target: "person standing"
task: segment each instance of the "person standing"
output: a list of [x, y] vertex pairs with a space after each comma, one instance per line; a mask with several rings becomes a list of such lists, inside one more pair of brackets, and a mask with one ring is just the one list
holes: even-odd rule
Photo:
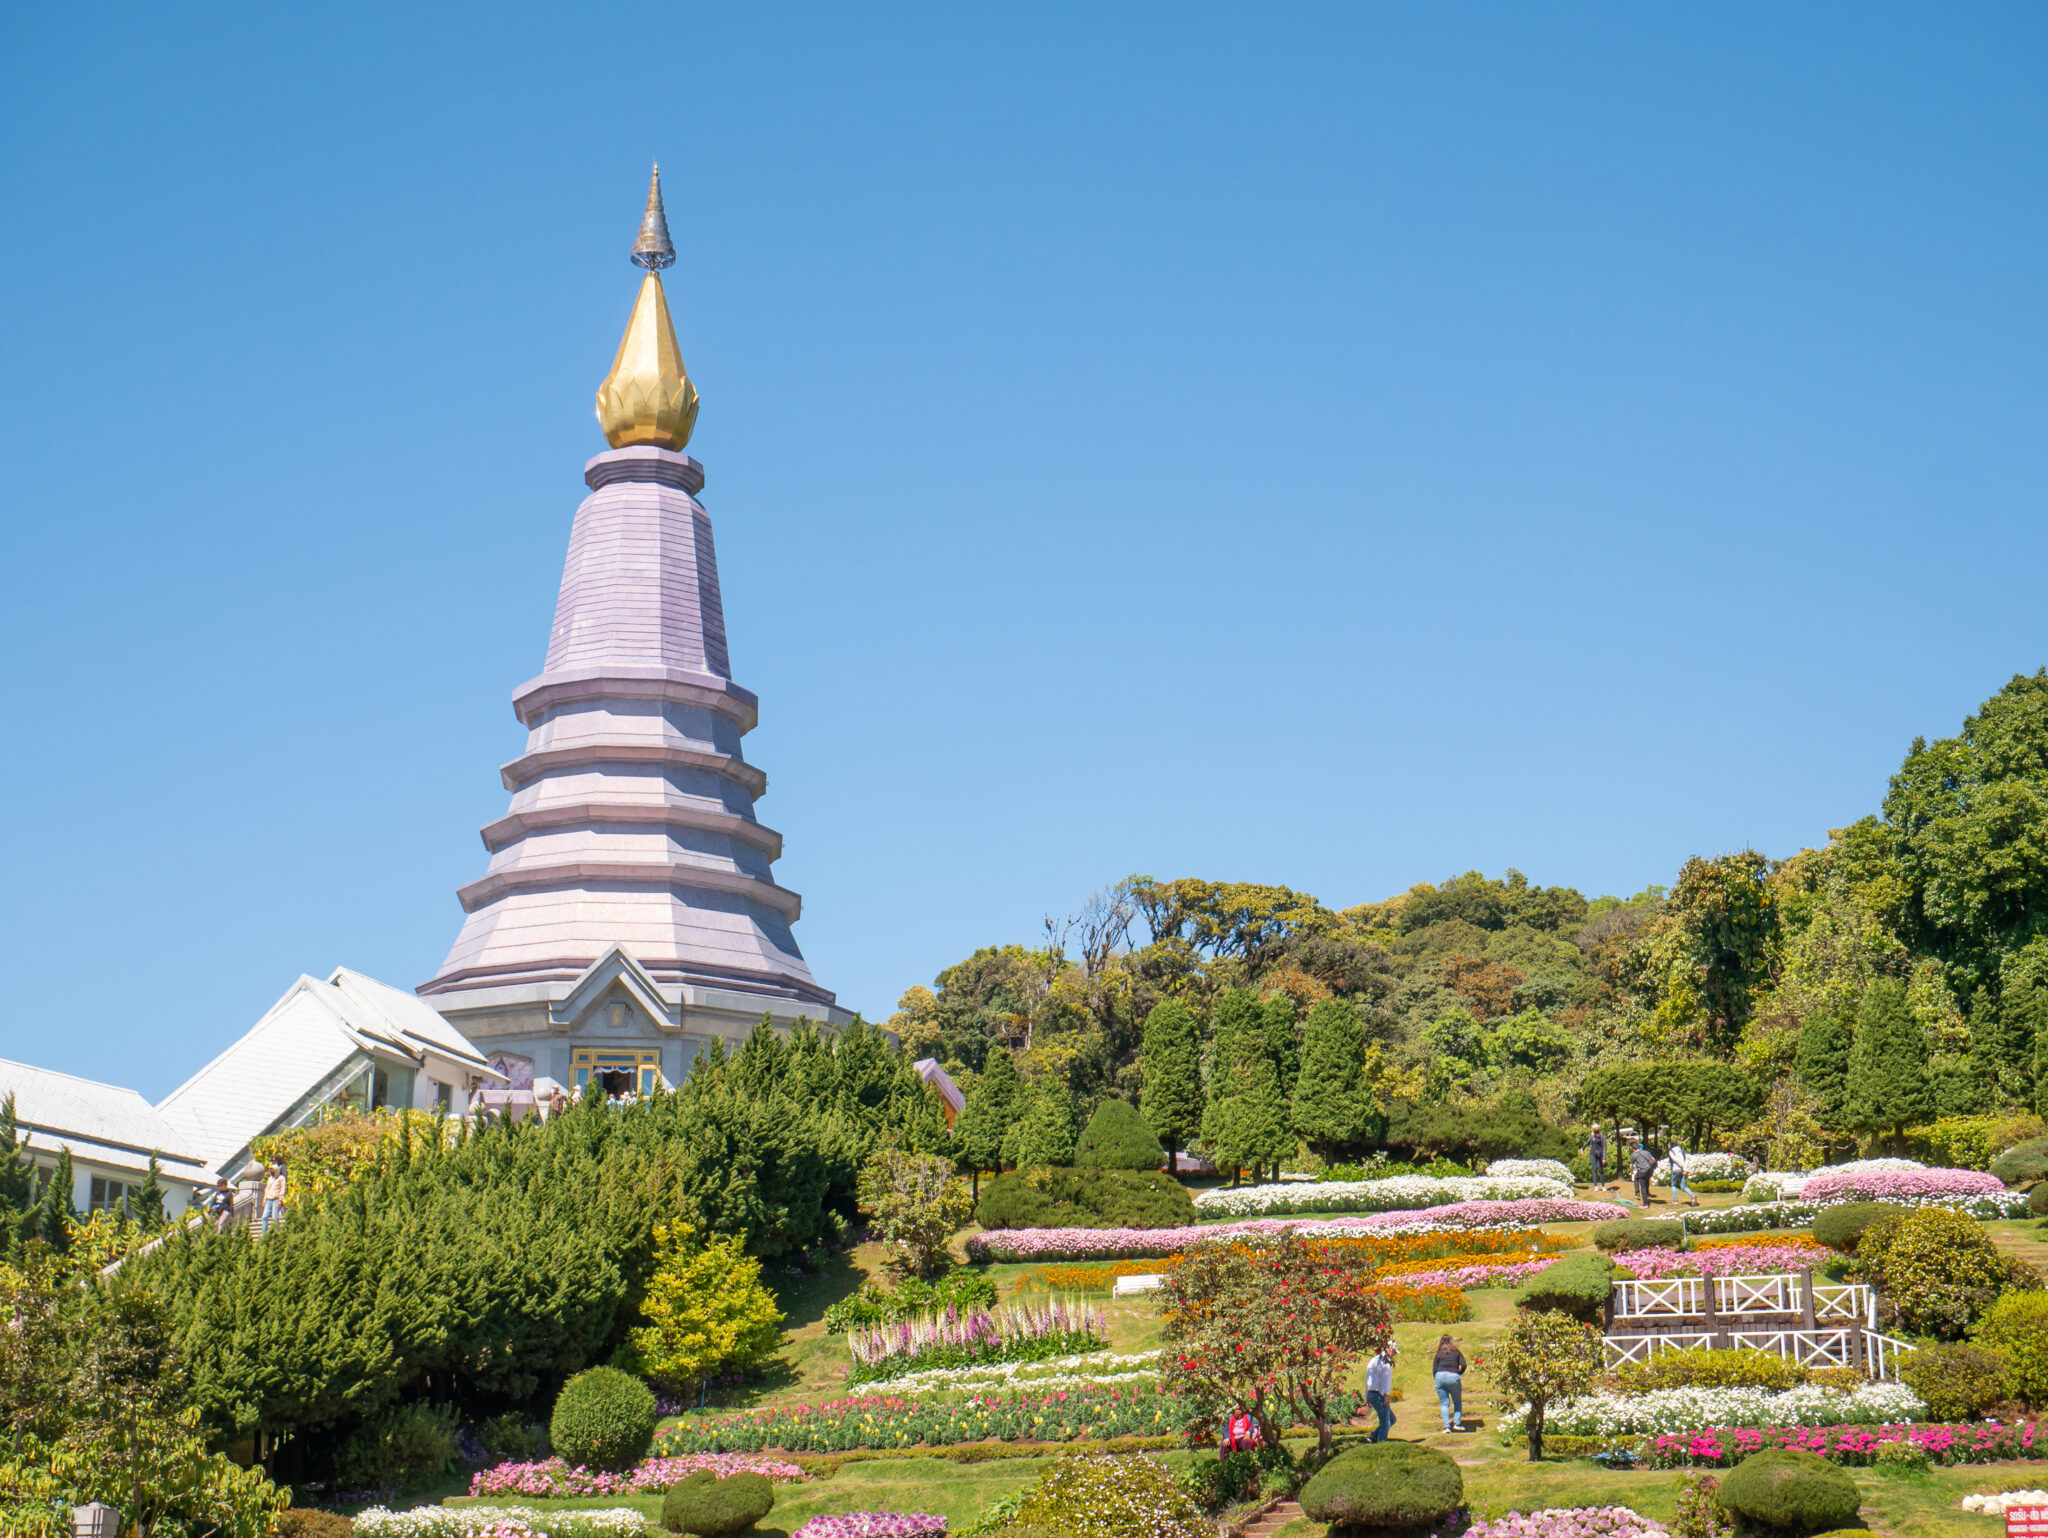
[[1606, 1168], [1607, 1146], [1601, 1125], [1596, 1121], [1593, 1125], [1586, 1149], [1591, 1173], [1590, 1185], [1604, 1185], [1606, 1180]]
[[1634, 1143], [1630, 1159], [1630, 1166], [1638, 1199], [1645, 1207], [1651, 1203], [1650, 1183], [1657, 1161], [1643, 1141], [1639, 1140]]
[[1466, 1361], [1449, 1332], [1441, 1336], [1431, 1363], [1445, 1432], [1462, 1432], [1466, 1430], [1462, 1421], [1462, 1376], [1466, 1368]]
[[1687, 1196], [1690, 1206], [1698, 1206], [1697, 1198], [1689, 1184], [1689, 1156], [1680, 1141], [1674, 1137], [1669, 1145], [1666, 1157], [1670, 1167], [1670, 1179], [1671, 1201], [1675, 1205], [1681, 1190]]
[[1383, 1442], [1387, 1439], [1396, 1418], [1391, 1406], [1392, 1376], [1396, 1347], [1390, 1339], [1380, 1349], [1368, 1366], [1366, 1376], [1366, 1400], [1377, 1416], [1377, 1428], [1367, 1437], [1367, 1442]]
[[280, 1157], [267, 1168], [267, 1176], [263, 1188], [262, 1230], [266, 1231], [274, 1224], [283, 1220], [283, 1206], [288, 1187], [288, 1175], [284, 1158]]

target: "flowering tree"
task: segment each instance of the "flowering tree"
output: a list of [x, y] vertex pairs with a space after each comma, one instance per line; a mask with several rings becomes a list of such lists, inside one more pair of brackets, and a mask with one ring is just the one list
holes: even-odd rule
[[970, 1216], [974, 1204], [966, 1183], [954, 1176], [950, 1163], [937, 1157], [911, 1153], [892, 1145], [878, 1148], [863, 1169], [858, 1180], [858, 1204], [892, 1252], [892, 1262], [916, 1276], [930, 1276], [947, 1265], [946, 1241]]
[[1366, 1271], [1316, 1256], [1297, 1233], [1287, 1228], [1268, 1247], [1256, 1249], [1240, 1244], [1202, 1244], [1172, 1262], [1164, 1278], [1166, 1351], [1161, 1387], [1187, 1397], [1204, 1416], [1249, 1415], [1268, 1446], [1276, 1445], [1282, 1427], [1298, 1417], [1317, 1426], [1319, 1455], [1327, 1458], [1332, 1446], [1331, 1403], [1357, 1357], [1377, 1351], [1391, 1333], [1386, 1302], [1366, 1285]]
[[1601, 1345], [1598, 1331], [1565, 1313], [1550, 1310], [1519, 1312], [1503, 1343], [1497, 1348], [1487, 1369], [1492, 1381], [1505, 1394], [1525, 1400], [1529, 1406], [1525, 1424], [1530, 1461], [1540, 1461], [1545, 1410], [1551, 1401], [1586, 1393], [1599, 1366]]

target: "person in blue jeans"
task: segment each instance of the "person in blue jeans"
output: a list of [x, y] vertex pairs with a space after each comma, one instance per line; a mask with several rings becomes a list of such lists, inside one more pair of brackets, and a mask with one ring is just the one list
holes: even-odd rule
[[1368, 1366], [1366, 1376], [1366, 1400], [1378, 1418], [1377, 1427], [1367, 1438], [1367, 1442], [1383, 1442], [1387, 1439], [1396, 1418], [1391, 1407], [1392, 1377], [1394, 1358], [1397, 1347], [1390, 1341], [1383, 1345]]
[[1445, 1432], [1462, 1432], [1466, 1430], [1462, 1421], [1462, 1376], [1466, 1368], [1466, 1361], [1450, 1334], [1445, 1333], [1441, 1337], [1433, 1357], [1432, 1368]]

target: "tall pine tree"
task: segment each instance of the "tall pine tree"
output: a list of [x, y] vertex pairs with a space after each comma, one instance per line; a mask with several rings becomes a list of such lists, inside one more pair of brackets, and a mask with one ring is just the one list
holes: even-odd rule
[[75, 1177], [71, 1153], [68, 1147], [61, 1147], [54, 1169], [45, 1177], [35, 1216], [37, 1234], [56, 1254], [68, 1253], [71, 1241], [71, 1228], [77, 1217], [72, 1194]]
[[1050, 1082], [1037, 1085], [1030, 1093], [1024, 1116], [1014, 1129], [1014, 1140], [1007, 1146], [1018, 1169], [1071, 1166], [1074, 1160], [1075, 1144], [1074, 1109], [1071, 1096], [1063, 1083]]
[[0, 1103], [0, 1260], [12, 1258], [18, 1251], [20, 1244], [33, 1235], [37, 1227], [35, 1166], [22, 1151], [13, 1095], [9, 1094]]
[[1010, 1051], [999, 1044], [991, 1044], [983, 1073], [970, 1091], [966, 1106], [955, 1124], [959, 1161], [967, 1167], [973, 1178], [974, 1193], [978, 1199], [978, 1175], [984, 1172], [999, 1172], [1002, 1166], [1004, 1141], [1020, 1113], [1021, 1086]]
[[1295, 1142], [1275, 1065], [1262, 1054], [1239, 1061], [1226, 1070], [1229, 1076], [1224, 1093], [1212, 1101], [1215, 1129], [1212, 1135], [1206, 1122], [1204, 1136], [1218, 1164], [1233, 1170], [1250, 1170], [1256, 1180], [1259, 1170], [1273, 1168], [1294, 1151]]
[[1199, 1034], [1193, 1014], [1181, 1000], [1167, 999], [1155, 1006], [1146, 1019], [1141, 1050], [1141, 1114], [1168, 1153], [1168, 1168], [1178, 1173], [1177, 1154], [1199, 1135], [1204, 1104], [1201, 1084]]
[[1222, 1155], [1220, 1149], [1241, 1147], [1244, 1140], [1230, 1129], [1234, 1112], [1229, 1101], [1251, 1083], [1240, 1070], [1256, 1061], [1270, 1062], [1266, 1016], [1256, 996], [1249, 989], [1233, 988], [1222, 991], [1215, 1000], [1207, 1095], [1201, 1126], [1202, 1139], [1219, 1165], [1235, 1171], [1251, 1167], [1256, 1180], [1256, 1167], [1235, 1157]]
[[156, 1156], [152, 1155], [149, 1162], [147, 1177], [142, 1186], [130, 1198], [130, 1213], [145, 1229], [154, 1230], [162, 1227], [166, 1220], [160, 1166]]
[[1796, 1075], [1817, 1103], [1817, 1119], [1833, 1132], [1843, 1130], [1851, 1124], [1848, 1095], [1849, 1062], [1854, 1038], [1852, 1010], [1824, 1010], [1809, 1017], [1798, 1034]]
[[1896, 980], [1880, 978], [1870, 984], [1857, 1011], [1854, 1040], [1850, 1055], [1847, 1091], [1851, 1125], [1875, 1132], [1889, 1130], [1902, 1141], [1905, 1128], [1932, 1116], [1933, 1098], [1927, 1070], [1927, 1047], [1924, 1032], [1908, 1008], [1905, 984]]
[[1354, 1005], [1335, 998], [1320, 1001], [1309, 1010], [1303, 1030], [1300, 1074], [1293, 1090], [1292, 1127], [1319, 1156], [1327, 1160], [1367, 1139], [1376, 1107], [1365, 1073], [1367, 1045], [1363, 1023]]
[[1266, 1054], [1275, 1065], [1282, 1098], [1291, 1100], [1300, 1069], [1302, 1050], [1301, 1029], [1297, 1022], [1295, 1001], [1284, 993], [1265, 1000], [1261, 1007], [1265, 1025]]

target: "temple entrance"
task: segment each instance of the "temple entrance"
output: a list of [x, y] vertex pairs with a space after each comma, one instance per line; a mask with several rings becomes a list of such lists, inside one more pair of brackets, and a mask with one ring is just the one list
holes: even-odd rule
[[658, 1049], [576, 1048], [572, 1050], [572, 1083], [585, 1094], [596, 1093], [610, 1099], [627, 1095], [644, 1096], [653, 1094], [662, 1084]]

